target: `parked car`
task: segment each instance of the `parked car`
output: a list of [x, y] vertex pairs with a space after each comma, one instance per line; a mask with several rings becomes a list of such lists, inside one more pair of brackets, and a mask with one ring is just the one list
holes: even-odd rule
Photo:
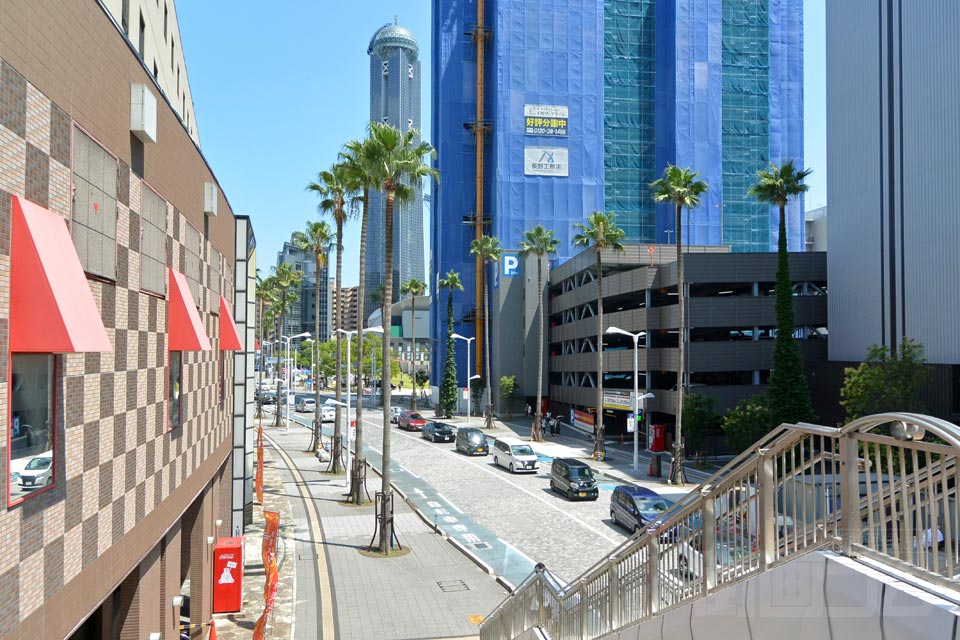
[[391, 422], [397, 424], [400, 416], [403, 411], [400, 407], [393, 406], [390, 408], [391, 414]]
[[652, 490], [644, 487], [632, 485], [619, 485], [614, 490], [611, 496], [610, 515], [613, 524], [621, 526], [632, 532], [637, 532], [649, 523], [663, 515], [673, 505], [673, 501], [663, 497]]
[[568, 499], [583, 498], [597, 501], [599, 493], [598, 486], [591, 468], [588, 464], [572, 458], [555, 458], [551, 465], [551, 477], [550, 486], [553, 491], [564, 494]]
[[295, 401], [295, 411], [300, 412], [314, 412], [316, 408], [316, 404], [314, 398], [301, 398]]
[[528, 443], [512, 438], [497, 438], [493, 444], [494, 464], [509, 469], [511, 473], [522, 472], [536, 472], [539, 467], [539, 461], [533, 449]]
[[426, 425], [426, 421], [419, 412], [407, 411], [402, 411], [399, 416], [398, 421], [398, 427], [405, 430], [413, 430], [420, 431]]
[[425, 424], [422, 429], [422, 438], [430, 440], [434, 442], [450, 442], [454, 441], [455, 437], [453, 430], [445, 423], [432, 421]]
[[485, 456], [489, 454], [489, 446], [484, 433], [480, 429], [469, 427], [462, 427], [457, 430], [455, 441], [455, 447], [457, 451], [461, 451], [468, 455], [483, 455]]
[[336, 411], [334, 405], [322, 405], [320, 409], [321, 413], [321, 422], [335, 422]]
[[275, 392], [267, 391], [262, 393], [262, 398], [261, 402], [265, 405], [272, 404], [277, 404], [277, 397]]
[[53, 484], [53, 469], [52, 465], [53, 459], [52, 452], [46, 452], [31, 459], [19, 474], [18, 482], [21, 487], [41, 487]]
[[[744, 532], [724, 536], [718, 535], [716, 542], [716, 553], [717, 575], [730, 576], [741, 570], [740, 566], [744, 558], [748, 557], [755, 545], [754, 540]], [[681, 542], [676, 545], [676, 569], [683, 578], [690, 579], [699, 579], [702, 575], [702, 565], [703, 535], [700, 530], [685, 530], [687, 534], [680, 537]], [[672, 564], [670, 556], [673, 552], [667, 551], [667, 564]]]

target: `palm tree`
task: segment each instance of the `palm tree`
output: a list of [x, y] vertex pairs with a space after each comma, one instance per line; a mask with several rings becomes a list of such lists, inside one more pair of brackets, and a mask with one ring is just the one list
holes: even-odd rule
[[595, 211], [588, 216], [586, 225], [578, 223], [574, 226], [580, 230], [573, 238], [574, 245], [592, 248], [596, 253], [597, 285], [597, 405], [594, 451], [594, 456], [601, 460], [605, 455], [603, 416], [603, 306], [602, 279], [602, 251], [607, 250], [622, 251], [625, 232], [616, 225], [614, 213]]
[[259, 320], [258, 325], [260, 350], [261, 352], [257, 390], [257, 403], [256, 418], [262, 418], [262, 385], [265, 360], [263, 353], [265, 341], [265, 329], [267, 321], [266, 310], [277, 302], [274, 290], [276, 286], [272, 277], [262, 278], [257, 268], [256, 281], [256, 297], [259, 304]]
[[[333, 233], [329, 224], [323, 220], [318, 222], [307, 222], [305, 231], [297, 231], [293, 233], [292, 244], [302, 251], [313, 254], [316, 268], [315, 287], [315, 323], [313, 335], [314, 347], [319, 339], [320, 333], [320, 305], [321, 275], [322, 269], [328, 264], [328, 255], [333, 242]], [[315, 410], [312, 438], [307, 451], [314, 452], [319, 445], [321, 429], [320, 412]], [[316, 383], [316, 372], [313, 370], [315, 405], [320, 408], [320, 394], [319, 387]]]
[[[336, 228], [336, 242], [337, 254], [335, 284], [335, 290], [340, 294], [342, 281], [343, 227], [350, 213], [347, 203], [351, 196], [349, 179], [342, 164], [335, 164], [329, 170], [321, 171], [318, 175], [319, 182], [311, 182], [306, 189], [315, 193], [322, 199], [317, 208], [322, 213], [328, 214], [333, 218]], [[337, 312], [334, 321], [334, 329], [337, 345], [335, 387], [336, 405], [331, 460], [329, 469], [331, 473], [339, 473], [341, 469], [341, 418], [342, 394], [341, 378], [343, 357], [342, 352], [342, 335], [338, 330], [343, 327], [342, 305], [337, 305]]]
[[413, 377], [411, 403], [411, 410], [416, 410], [416, 394], [417, 390], [416, 386], [417, 360], [416, 323], [416, 298], [423, 295], [426, 289], [426, 284], [413, 277], [401, 285], [400, 290], [401, 295], [407, 295], [411, 296], [412, 325], [412, 369]]
[[[284, 329], [286, 312], [297, 299], [298, 295], [296, 289], [299, 285], [303, 275], [301, 271], [294, 270], [289, 264], [284, 263], [274, 268], [273, 277], [279, 301], [275, 314], [279, 321], [279, 327], [277, 333], [279, 344], [282, 350], [282, 337]], [[277, 379], [277, 406], [275, 426], [280, 426], [282, 422], [282, 403], [286, 404], [286, 398], [281, 397], [281, 378]]]
[[[489, 290], [487, 273], [482, 273], [483, 287], [484, 309], [483, 311], [484, 325], [485, 359], [486, 383], [487, 403], [485, 409], [485, 428], [493, 428], [493, 410], [491, 384], [490, 328], [489, 307]], [[485, 235], [471, 242], [470, 254], [479, 257], [482, 263], [495, 262], [499, 260], [502, 254], [502, 249], [499, 239]]]
[[677, 484], [685, 484], [684, 461], [684, 454], [682, 438], [682, 414], [685, 391], [685, 345], [687, 337], [686, 306], [686, 298], [684, 272], [684, 263], [682, 255], [682, 234], [681, 213], [684, 206], [690, 209], [699, 205], [701, 195], [707, 191], [708, 185], [704, 182], [696, 179], [699, 173], [687, 168], [680, 168], [674, 165], [669, 165], [664, 169], [663, 177], [650, 185], [654, 201], [661, 203], [672, 203], [675, 208], [675, 234], [677, 262], [678, 295], [680, 306], [678, 337], [678, 352], [679, 360], [678, 369], [676, 421], [673, 464], [671, 482]]
[[795, 325], [792, 294], [792, 280], [790, 275], [785, 216], [785, 210], [788, 200], [807, 191], [809, 187], [802, 182], [813, 171], [809, 169], [799, 171], [795, 168], [792, 160], [788, 160], [779, 167], [771, 164], [768, 170], [758, 170], [759, 181], [748, 191], [761, 202], [778, 205], [779, 211], [778, 264], [776, 275], [776, 313], [778, 326], [772, 361], [769, 397], [775, 423], [809, 421], [813, 419], [813, 412], [804, 374], [802, 356], [794, 337]]
[[433, 147], [420, 139], [420, 131], [412, 127], [405, 132], [384, 123], [370, 122], [370, 156], [378, 165], [377, 175], [382, 179], [382, 187], [385, 193], [384, 241], [385, 245], [385, 299], [382, 312], [384, 337], [382, 350], [383, 392], [383, 430], [381, 491], [384, 497], [381, 506], [381, 515], [379, 537], [379, 551], [388, 556], [394, 536], [392, 520], [392, 496], [390, 465], [390, 377], [391, 373], [390, 346], [391, 321], [390, 310], [393, 288], [393, 214], [395, 200], [399, 194], [412, 190], [410, 186], [420, 183], [426, 177], [438, 177], [438, 172], [424, 163], [424, 157], [436, 155]]
[[[361, 191], [359, 198], [362, 205], [359, 257], [359, 278], [357, 302], [357, 316], [362, 325], [367, 292], [365, 290], [365, 267], [370, 195], [371, 191], [380, 189], [380, 182], [378, 177], [379, 165], [372, 156], [372, 145], [370, 139], [366, 138], [362, 141], [354, 140], [347, 143], [339, 157], [351, 191]], [[355, 448], [353, 461], [350, 502], [359, 505], [363, 503], [365, 492], [365, 458], [363, 454], [363, 436], [362, 401], [358, 401], [356, 409], [356, 429]], [[357, 361], [357, 379], [362, 380], [362, 356]]]
[[[446, 417], [452, 417], [458, 403], [455, 351], [455, 339], [453, 335], [453, 308], [452, 297], [454, 290], [464, 290], [458, 271], [449, 270], [445, 277], [438, 280], [439, 288], [448, 290], [447, 306], [446, 349], [445, 367], [441, 385], [440, 400], [438, 407], [438, 417], [441, 410]], [[469, 380], [470, 374], [468, 370], [467, 376]]]
[[542, 387], [544, 339], [545, 327], [543, 308], [543, 257], [556, 254], [560, 241], [554, 238], [554, 231], [545, 229], [541, 224], [525, 232], [525, 239], [521, 243], [520, 255], [525, 256], [534, 253], [537, 257], [538, 279], [538, 304], [539, 326], [537, 391], [535, 411], [531, 432], [531, 440], [538, 441], [543, 441], [542, 424]]

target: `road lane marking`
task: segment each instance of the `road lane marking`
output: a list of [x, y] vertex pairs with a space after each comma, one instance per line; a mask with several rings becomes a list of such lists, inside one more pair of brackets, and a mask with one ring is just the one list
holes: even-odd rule
[[446, 497], [438, 492], [435, 492], [437, 496], [444, 500], [448, 505], [460, 514], [464, 514], [464, 512], [459, 508], [450, 500]]
[[[595, 528], [583, 520], [572, 515], [556, 504], [542, 497], [505, 477], [505, 473], [496, 468], [490, 468], [489, 463], [478, 463], [469, 458], [464, 461], [463, 456], [454, 450], [445, 449], [438, 447], [434, 448], [456, 458], [462, 462], [466, 462], [487, 473], [493, 477], [505, 482], [515, 488], [579, 524], [589, 531], [614, 544], [619, 544], [623, 542], [623, 538], [614, 538], [599, 529]], [[428, 442], [408, 434], [396, 432], [396, 436], [408, 438], [412, 442], [419, 442], [425, 446], [431, 446]], [[374, 427], [382, 428], [382, 424], [365, 420], [363, 421]]]
[[420, 476], [416, 474], [411, 471], [406, 467], [402, 465], [398, 464], [399, 468], [415, 478], [420, 479]]

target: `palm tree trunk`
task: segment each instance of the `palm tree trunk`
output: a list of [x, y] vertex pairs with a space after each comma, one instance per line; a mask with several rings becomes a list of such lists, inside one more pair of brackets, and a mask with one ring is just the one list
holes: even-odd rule
[[[335, 407], [335, 418], [333, 430], [333, 440], [331, 448], [331, 459], [328, 471], [335, 474], [340, 472], [342, 467], [341, 446], [342, 435], [341, 427], [343, 391], [341, 382], [343, 357], [342, 352], [342, 335], [339, 331], [342, 326], [342, 304], [338, 304], [334, 322], [334, 329], [336, 336], [336, 365], [335, 396], [337, 403]], [[338, 216], [336, 221], [337, 227], [336, 233], [337, 241], [337, 256], [335, 284], [338, 295], [341, 290], [342, 259], [343, 249], [343, 224], [342, 217]], [[347, 372], [347, 379], [348, 385], [350, 372]]]
[[673, 484], [685, 484], [685, 477], [683, 466], [684, 462], [682, 432], [682, 418], [685, 390], [685, 361], [687, 323], [686, 322], [686, 306], [684, 264], [682, 249], [682, 227], [681, 220], [682, 206], [676, 205], [676, 236], [677, 270], [679, 311], [678, 348], [679, 361], [678, 366], [676, 423], [675, 432], [673, 473], [670, 479]]
[[259, 298], [259, 306], [260, 310], [258, 327], [260, 339], [259, 338], [260, 350], [260, 360], [258, 374], [256, 412], [255, 417], [261, 420], [263, 415], [262, 408], [262, 402], [263, 392], [262, 387], [264, 364], [265, 366], [264, 349], [264, 312], [265, 304], [263, 298]]
[[[287, 292], [285, 288], [281, 295], [281, 309], [279, 321], [278, 338], [278, 344], [281, 355], [283, 352], [283, 345], [282, 334], [285, 321], [286, 299]], [[274, 426], [280, 427], [282, 423], [282, 408], [286, 401], [286, 397], [281, 398], [281, 382], [283, 378], [281, 375], [278, 375], [277, 384], [277, 399], [275, 423]]]
[[389, 554], [393, 537], [393, 497], [391, 485], [391, 426], [390, 417], [392, 369], [390, 355], [391, 313], [393, 285], [393, 215], [395, 192], [395, 186], [391, 180], [385, 183], [386, 200], [384, 225], [385, 235], [385, 285], [382, 304], [383, 335], [382, 352], [383, 425], [381, 487], [382, 500], [381, 505], [379, 551], [385, 555]]
[[598, 248], [596, 252], [597, 262], [597, 291], [598, 295], [597, 334], [597, 355], [598, 370], [597, 377], [597, 409], [594, 454], [604, 454], [605, 450], [604, 439], [605, 435], [603, 421], [603, 303], [602, 280], [602, 252]]
[[416, 309], [415, 305], [416, 301], [416, 293], [413, 294], [411, 303], [412, 317], [412, 360], [411, 358], [412, 365], [411, 369], [413, 374], [411, 404], [411, 410], [415, 411], [417, 409], [416, 400], [416, 358], [417, 354], [416, 331]]
[[[363, 453], [362, 393], [358, 397], [356, 412], [356, 435], [352, 474], [350, 502], [358, 505], [362, 504], [365, 491], [365, 475], [364, 470], [366, 462]], [[366, 242], [368, 218], [369, 188], [367, 186], [364, 190], [364, 197], [361, 224], [359, 278], [357, 302], [358, 308], [357, 316], [359, 325], [358, 329], [362, 330], [364, 322], [363, 313], [365, 298], [365, 288], [364, 283], [365, 273]], [[361, 346], [357, 362], [357, 379], [362, 380], [363, 347], [362, 332], [358, 341]], [[374, 380], [370, 380], [373, 389]]]
[[[320, 395], [315, 368], [315, 358], [311, 358], [311, 377], [313, 381], [315, 405], [314, 412], [313, 432], [311, 442], [308, 449], [311, 453], [315, 452], [320, 443], [321, 431], [321, 426]], [[315, 256], [316, 262], [315, 289], [315, 324], [311, 344], [311, 351], [315, 350], [319, 336], [320, 285], [321, 263], [321, 254], [318, 247], [318, 251]]]
[[486, 382], [487, 402], [485, 412], [485, 428], [493, 428], [493, 412], [491, 374], [490, 335], [489, 300], [488, 276], [486, 266], [486, 261], [484, 261], [483, 278], [484, 306], [484, 322], [486, 373]]
[[532, 431], [532, 439], [536, 441], [543, 441], [542, 412], [542, 382], [544, 350], [544, 335], [545, 327], [543, 303], [542, 260], [542, 256], [538, 253], [537, 257], [538, 275], [538, 286], [537, 290], [538, 300], [539, 328], [538, 359], [537, 391], [535, 412]]

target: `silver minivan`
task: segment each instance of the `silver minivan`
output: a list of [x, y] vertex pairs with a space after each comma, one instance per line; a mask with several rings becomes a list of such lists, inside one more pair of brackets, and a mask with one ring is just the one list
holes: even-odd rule
[[493, 446], [494, 464], [509, 469], [512, 473], [525, 472], [535, 473], [539, 467], [539, 461], [532, 447], [527, 443], [517, 439], [504, 437], [496, 439]]

